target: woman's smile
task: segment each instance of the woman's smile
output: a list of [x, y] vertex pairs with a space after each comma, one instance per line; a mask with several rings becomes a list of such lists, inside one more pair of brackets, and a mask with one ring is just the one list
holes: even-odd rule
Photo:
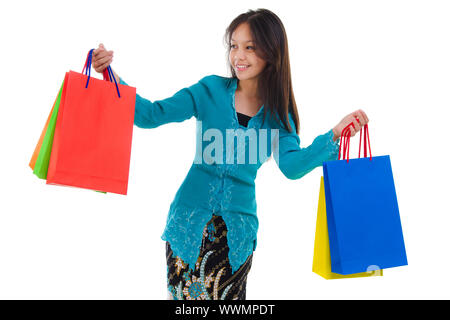
[[243, 71], [247, 70], [250, 66], [251, 65], [237, 64], [235, 68], [236, 68], [237, 71]]

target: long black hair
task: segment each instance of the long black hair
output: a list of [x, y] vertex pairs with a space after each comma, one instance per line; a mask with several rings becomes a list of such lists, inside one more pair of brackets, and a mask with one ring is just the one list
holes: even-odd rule
[[[242, 23], [248, 23], [250, 28], [253, 40], [255, 44], [255, 53], [262, 59], [266, 60], [266, 66], [259, 76], [258, 81], [258, 92], [259, 96], [264, 103], [264, 119], [269, 108], [271, 115], [279, 115], [275, 118], [281, 126], [280, 119], [284, 126], [290, 132], [292, 132], [292, 128], [289, 123], [288, 113], [291, 113], [296, 129], [296, 133], [299, 134], [299, 119], [298, 112], [292, 88], [291, 76], [287, 37], [284, 27], [279, 17], [269, 10], [264, 9], [250, 10], [236, 17], [227, 28], [224, 38], [228, 55], [231, 48], [231, 37], [236, 28]], [[231, 71], [232, 78], [237, 78], [233, 67], [228, 60], [228, 64]]]

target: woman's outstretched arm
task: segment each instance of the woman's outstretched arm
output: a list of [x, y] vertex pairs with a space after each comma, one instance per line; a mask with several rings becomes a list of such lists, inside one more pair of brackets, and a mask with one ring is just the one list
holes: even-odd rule
[[[195, 84], [177, 91], [173, 96], [162, 100], [151, 101], [137, 94], [136, 93], [135, 114], [134, 121], [135, 125], [141, 128], [155, 128], [164, 124], [172, 122], [180, 122], [189, 119], [193, 116], [198, 119], [199, 118], [200, 94], [202, 90], [206, 90], [201, 80]], [[129, 85], [122, 79], [120, 79], [120, 84]]]
[[[204, 79], [189, 87], [184, 88], [175, 93], [173, 96], [162, 100], [152, 101], [144, 98], [138, 94], [136, 94], [134, 125], [143, 128], [154, 128], [170, 122], [181, 122], [194, 116], [198, 119], [199, 115], [199, 110], [201, 91], [207, 88], [200, 82]], [[97, 72], [102, 73], [111, 64], [113, 57], [113, 51], [107, 51], [103, 44], [100, 44], [98, 48], [93, 51], [93, 67]], [[111, 69], [116, 80], [123, 85], [128, 85], [112, 68]]]
[[345, 116], [334, 128], [323, 134], [316, 137], [310, 146], [303, 148], [300, 147], [300, 139], [296, 132], [296, 128], [293, 120], [291, 114], [289, 114], [289, 122], [294, 131], [290, 132], [284, 128], [279, 129], [278, 149], [275, 150], [278, 152], [278, 158], [274, 157], [280, 169], [287, 178], [292, 179], [299, 179], [317, 167], [322, 165], [324, 161], [337, 160], [339, 155], [339, 140], [343, 129], [353, 122], [353, 126], [350, 129], [350, 135], [353, 136], [360, 131], [363, 126], [367, 124], [369, 120], [366, 113], [360, 109]]
[[330, 129], [327, 133], [317, 136], [312, 143], [308, 147], [302, 148], [300, 146], [300, 139], [296, 132], [296, 128], [293, 119], [289, 113], [289, 122], [294, 131], [290, 132], [284, 128], [279, 128], [279, 134], [278, 143], [275, 147], [274, 152], [278, 152], [278, 157], [274, 154], [274, 158], [280, 170], [287, 178], [292, 180], [299, 179], [317, 167], [322, 165], [324, 161], [337, 160], [339, 149], [339, 139], [335, 140], [333, 139], [334, 135], [333, 129]]

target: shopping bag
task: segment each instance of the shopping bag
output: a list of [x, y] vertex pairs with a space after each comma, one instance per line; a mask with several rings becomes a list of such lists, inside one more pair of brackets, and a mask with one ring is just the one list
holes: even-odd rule
[[82, 73], [69, 71], [65, 77], [55, 130], [47, 177], [47, 184], [52, 184], [84, 188], [127, 195], [127, 191], [135, 104], [136, 88], [118, 84], [109, 66], [108, 69], [109, 78], [114, 80], [114, 83], [90, 77], [93, 48], [88, 54]]
[[33, 171], [34, 174], [41, 179], [46, 179], [48, 170], [49, 163], [52, 147], [55, 128], [61, 98], [64, 82], [63, 83], [60, 89], [57, 97], [53, 106], [47, 122], [41, 137], [43, 136], [43, 138], [39, 149], [38, 154]]
[[[59, 106], [60, 100], [64, 82], [61, 86], [57, 96], [50, 112], [37, 144], [35, 148], [29, 163], [30, 168], [34, 170], [42, 145], [47, 134], [51, 134], [51, 138], [46, 138], [46, 143], [50, 143], [53, 141], [54, 127], [56, 123], [57, 110], [55, 115], [54, 113], [55, 105], [58, 110]], [[104, 80], [110, 81], [109, 76], [107, 69], [104, 69], [103, 76]], [[48, 133], [47, 130], [50, 123], [51, 130]], [[48, 159], [47, 160], [47, 169], [48, 167]], [[51, 143], [50, 145], [50, 151], [51, 149]], [[45, 174], [46, 177], [46, 171]]]
[[318, 206], [316, 226], [314, 247], [313, 266], [312, 271], [326, 279], [332, 279], [355, 278], [361, 277], [382, 276], [383, 274], [383, 270], [367, 270], [366, 272], [344, 275], [331, 272], [331, 267], [330, 250], [328, 232], [326, 209], [324, 185], [324, 180], [322, 175], [320, 183], [319, 201]]
[[34, 170], [36, 161], [41, 148], [42, 143], [44, 139], [47, 128], [54, 108], [54, 106], [53, 106], [50, 112], [46, 122], [44, 128], [41, 133], [40, 137], [33, 152], [32, 156], [29, 163], [29, 167]]
[[[349, 159], [350, 130], [348, 125], [341, 138], [341, 147], [344, 146], [343, 160], [340, 160], [341, 152], [340, 148], [338, 160], [323, 162], [323, 170], [327, 219], [329, 237], [331, 264], [332, 272], [345, 275], [363, 272], [369, 269], [383, 269], [400, 266], [407, 265], [407, 259], [391, 164], [389, 155], [372, 157], [367, 123], [364, 127], [364, 158]], [[369, 146], [370, 158], [367, 157], [367, 145]], [[360, 142], [361, 151], [361, 131]]]
[[61, 93], [63, 84], [62, 84], [59, 92], [56, 98], [48, 117], [37, 144], [35, 148], [29, 163], [30, 168], [34, 170], [35, 168], [36, 161], [38, 157], [47, 129], [53, 113], [54, 108]]

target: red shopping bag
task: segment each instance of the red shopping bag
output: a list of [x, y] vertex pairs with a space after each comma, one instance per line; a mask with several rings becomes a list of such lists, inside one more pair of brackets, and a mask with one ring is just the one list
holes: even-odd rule
[[90, 77], [90, 71], [93, 48], [89, 53], [82, 74], [72, 71], [66, 72], [54, 137], [47, 178], [47, 184], [62, 185], [127, 195], [127, 191], [131, 150], [136, 88], [118, 84], [109, 66], [107, 74], [103, 76], [106, 80], [113, 79], [115, 83]]

